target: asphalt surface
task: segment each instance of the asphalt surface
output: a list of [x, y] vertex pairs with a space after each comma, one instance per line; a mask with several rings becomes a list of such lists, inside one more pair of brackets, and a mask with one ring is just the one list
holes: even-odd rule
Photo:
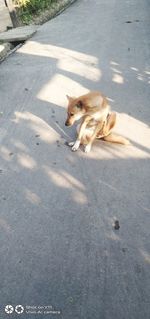
[[[150, 278], [149, 274], [150, 258], [149, 246], [150, 212], [149, 197], [150, 171], [149, 162], [150, 156], [149, 105], [150, 97], [149, 20], [150, 6], [148, 0], [119, 1], [85, 0], [76, 2], [58, 17], [40, 27], [35, 35], [0, 65], [0, 152], [1, 156], [0, 177], [0, 318], [16, 318], [111, 319], [150, 319]], [[130, 139], [131, 146], [121, 146], [97, 141], [88, 155], [81, 149], [74, 154], [64, 143], [75, 137], [75, 128], [67, 128], [64, 124], [66, 117], [66, 94], [77, 96], [90, 90], [99, 90], [109, 97], [112, 108], [118, 112], [117, 132]], [[11, 315], [4, 312], [5, 305], [22, 305], [25, 311], [19, 315], [14, 310]], [[58, 312], [54, 314], [43, 314], [46, 310]], [[120, 227], [114, 227], [118, 222]]]

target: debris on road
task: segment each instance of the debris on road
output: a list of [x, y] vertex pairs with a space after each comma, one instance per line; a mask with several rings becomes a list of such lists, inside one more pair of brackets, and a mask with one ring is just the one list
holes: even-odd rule
[[120, 226], [119, 221], [117, 220], [115, 220], [114, 224], [114, 228], [115, 230], [119, 230]]

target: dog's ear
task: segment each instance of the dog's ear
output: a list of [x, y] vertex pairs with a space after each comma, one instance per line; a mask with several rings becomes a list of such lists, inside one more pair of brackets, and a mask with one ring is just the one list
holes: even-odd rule
[[76, 105], [77, 108], [82, 109], [83, 105], [83, 102], [80, 100], [79, 100]]
[[68, 100], [69, 101], [73, 101], [74, 99], [74, 98], [68, 95], [66, 95], [66, 96]]

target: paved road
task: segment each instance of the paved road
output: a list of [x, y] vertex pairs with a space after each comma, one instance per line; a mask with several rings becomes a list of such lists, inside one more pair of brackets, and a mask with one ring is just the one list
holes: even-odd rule
[[[1, 281], [0, 288], [1, 318], [18, 318], [17, 312], [10, 315], [4, 314], [4, 305], [22, 305], [26, 308], [20, 318], [107, 319], [150, 319], [150, 308], [149, 297], [150, 293], [149, 270], [150, 261], [149, 244], [150, 215], [149, 194], [149, 182], [150, 134], [148, 126], [149, 116], [149, 89], [150, 79], [149, 56], [149, 1], [84, 0], [76, 2], [61, 15], [41, 27], [33, 38], [0, 65], [0, 106], [1, 110], [0, 125], [1, 154], [0, 177], [0, 229], [0, 259]], [[79, 95], [94, 89], [103, 91], [109, 98], [112, 106], [118, 113], [118, 125], [116, 130], [131, 140], [132, 145], [126, 147], [96, 142], [90, 154], [86, 154], [81, 150], [73, 154], [64, 142], [75, 137], [75, 129], [64, 127], [67, 101], [64, 94]], [[39, 311], [26, 306], [45, 306], [49, 306], [49, 310], [56, 310], [62, 314], [27, 314], [27, 311]], [[115, 220], [119, 220], [120, 230], [115, 230], [113, 226]]]

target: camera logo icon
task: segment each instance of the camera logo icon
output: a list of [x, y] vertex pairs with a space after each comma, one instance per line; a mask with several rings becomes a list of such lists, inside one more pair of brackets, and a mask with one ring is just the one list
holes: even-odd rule
[[12, 314], [14, 311], [14, 307], [11, 305], [6, 305], [5, 308], [5, 312], [8, 314]]
[[21, 305], [17, 305], [15, 308], [15, 312], [18, 314], [22, 314], [24, 311], [24, 307]]
[[14, 311], [18, 314], [22, 314], [24, 311], [24, 307], [21, 305], [19, 305], [15, 306], [15, 308], [11, 305], [6, 305], [5, 308], [5, 313], [10, 314], [12, 314]]

